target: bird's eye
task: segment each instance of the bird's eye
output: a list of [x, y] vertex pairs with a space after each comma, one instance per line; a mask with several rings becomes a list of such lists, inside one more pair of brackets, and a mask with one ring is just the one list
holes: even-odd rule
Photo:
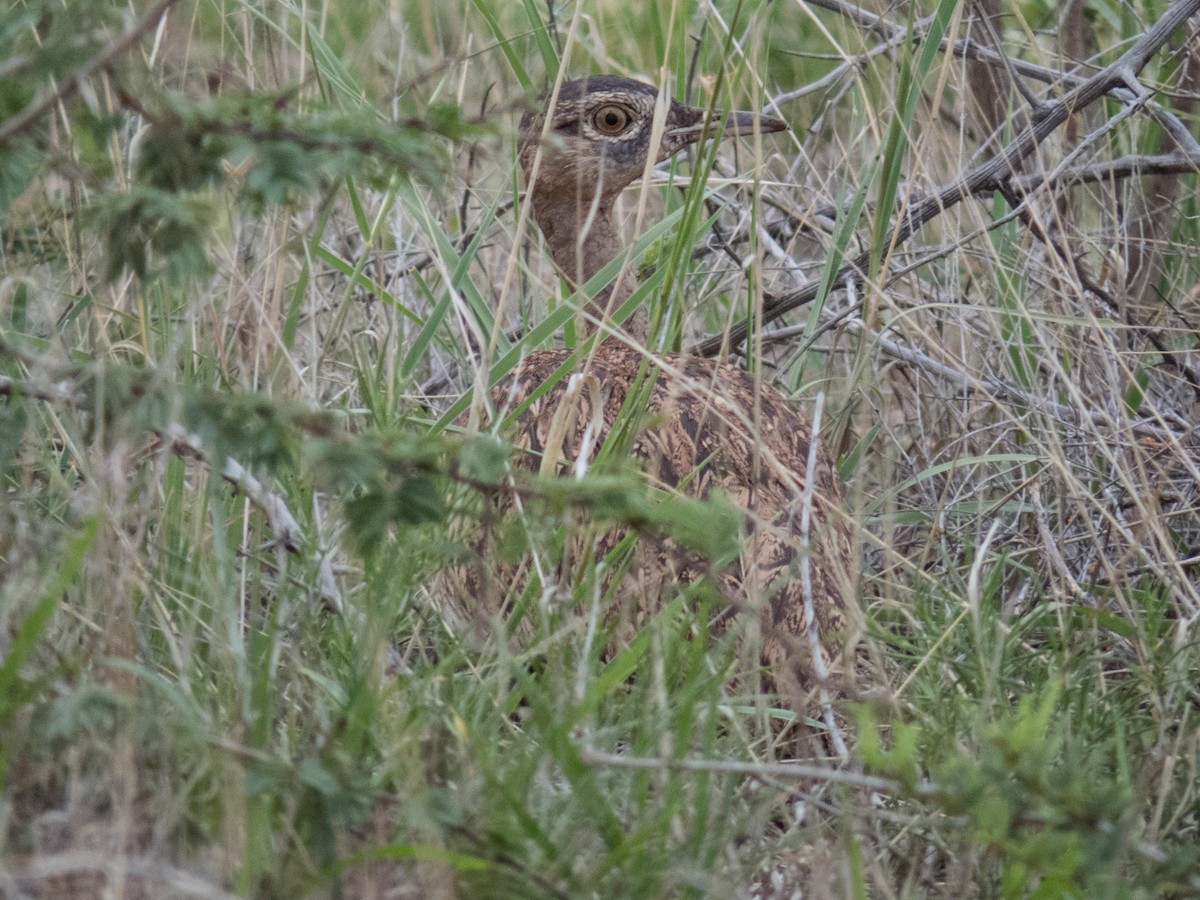
[[593, 126], [603, 134], [610, 135], [620, 134], [628, 128], [632, 120], [632, 116], [624, 107], [614, 104], [607, 104], [600, 107], [593, 113], [592, 120]]

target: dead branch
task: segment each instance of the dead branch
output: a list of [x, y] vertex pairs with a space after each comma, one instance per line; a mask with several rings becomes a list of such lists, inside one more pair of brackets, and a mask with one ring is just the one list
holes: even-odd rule
[[1125, 179], [1159, 175], [1183, 175], [1200, 173], [1200, 153], [1193, 154], [1182, 151], [1153, 155], [1130, 154], [1111, 160], [1098, 161], [1057, 171], [1053, 176], [1040, 174], [1034, 175], [1016, 176], [1009, 180], [1009, 185], [1017, 195], [1027, 194], [1047, 185], [1073, 185], [1108, 182]]
[[[1138, 82], [1138, 74], [1150, 59], [1166, 42], [1174, 31], [1200, 9], [1200, 0], [1177, 0], [1140, 39], [1115, 61], [1095, 74], [1080, 81], [1058, 100], [1045, 102], [1032, 112], [1032, 120], [1021, 133], [987, 161], [975, 167], [938, 192], [913, 205], [884, 238], [884, 244], [891, 248], [909, 239], [928, 222], [975, 194], [992, 191], [1009, 184], [1026, 158], [1072, 115], [1107, 95], [1113, 95], [1125, 102], [1144, 104], [1150, 92]], [[812, 302], [821, 290], [821, 282], [814, 282], [800, 289], [777, 296], [764, 303], [761, 318], [763, 324], [771, 322], [790, 311]], [[696, 352], [708, 356], [721, 354], [747, 337], [747, 325], [742, 322], [733, 325], [724, 333], [705, 340], [694, 348]], [[851, 278], [863, 280], [869, 264], [870, 249], [839, 269], [832, 281], [831, 290], [842, 289]]]

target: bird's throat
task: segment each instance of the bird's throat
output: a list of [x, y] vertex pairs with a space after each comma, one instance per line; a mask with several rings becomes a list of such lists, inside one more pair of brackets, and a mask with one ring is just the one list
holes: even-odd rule
[[[535, 196], [533, 200], [533, 216], [544, 236], [556, 265], [574, 289], [578, 290], [622, 252], [623, 242], [613, 220], [611, 205], [605, 202], [592, 205]], [[597, 330], [597, 322], [610, 322], [613, 314], [632, 294], [638, 285], [633, 273], [627, 269], [612, 283], [584, 305], [579, 327], [585, 335]], [[641, 310], [616, 329], [640, 341], [645, 341], [645, 312]]]

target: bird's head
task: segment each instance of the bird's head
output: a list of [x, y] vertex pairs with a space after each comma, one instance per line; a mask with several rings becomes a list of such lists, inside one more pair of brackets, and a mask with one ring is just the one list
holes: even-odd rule
[[539, 194], [568, 197], [577, 202], [590, 203], [598, 196], [607, 202], [644, 173], [648, 154], [658, 163], [715, 131], [724, 118], [724, 137], [786, 130], [785, 122], [746, 111], [713, 116], [705, 128], [705, 110], [670, 100], [660, 138], [655, 142], [654, 116], [658, 95], [656, 88], [642, 82], [617, 76], [594, 76], [562, 83], [553, 107], [526, 113], [520, 124], [520, 163], [528, 184], [539, 152], [541, 157], [535, 189]]

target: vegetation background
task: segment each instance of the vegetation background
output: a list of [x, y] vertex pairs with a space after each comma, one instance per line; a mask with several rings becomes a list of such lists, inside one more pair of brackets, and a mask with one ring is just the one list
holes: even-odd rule
[[[1195, 20], [1155, 37], [1155, 22], [1200, 7], [1190, 2], [629, 2], [319, 2], [12, 0], [0, 21], [0, 897], [1193, 896], [1200, 891], [1197, 820], [1200, 529], [1197, 456], [1200, 41]], [[643, 77], [692, 102], [780, 115], [794, 130], [664, 166], [648, 194], [663, 223], [635, 248], [669, 328], [664, 345], [731, 354], [810, 407], [818, 396], [862, 541], [860, 672], [851, 693], [848, 759], [788, 760], [784, 710], [746, 689], [734, 641], [708, 638], [706, 609], [674, 604], [611, 660], [588, 629], [594, 570], [564, 585], [579, 602], [531, 605], [537, 640], [517, 644], [506, 622], [482, 638], [449, 628], [432, 597], [434, 574], [463, 556], [446, 522], [479, 512], [478, 494], [505, 480], [506, 445], [447, 427], [468, 402], [455, 399], [509, 369], [524, 350], [559, 341], [571, 306], [521, 208], [514, 162], [514, 120], [560, 67], [572, 75], [607, 72]], [[553, 568], [567, 531], [591, 527], [580, 511], [721, 548], [720, 509], [651, 496], [618, 460], [578, 483], [543, 480], [511, 543]], [[986, 171], [1003, 146], [1028, 151]]]

